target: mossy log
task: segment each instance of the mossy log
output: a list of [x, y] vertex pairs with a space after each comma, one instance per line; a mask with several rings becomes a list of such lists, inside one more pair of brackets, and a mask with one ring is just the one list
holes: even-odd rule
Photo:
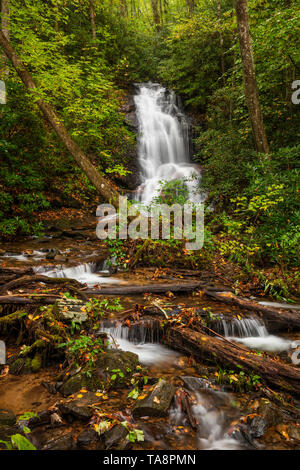
[[189, 328], [175, 327], [169, 327], [163, 341], [171, 347], [186, 354], [190, 354], [202, 360], [205, 359], [216, 362], [232, 369], [254, 372], [258, 375], [267, 383], [280, 390], [285, 391], [300, 397], [300, 369], [266, 356], [259, 356], [255, 352], [244, 350], [234, 344], [231, 344], [215, 337], [209, 336], [204, 333], [195, 331]]
[[73, 279], [63, 278], [51, 278], [46, 276], [40, 275], [27, 275], [18, 278], [5, 284], [0, 287], [0, 292], [3, 292], [21, 287], [24, 287], [24, 285], [37, 283], [42, 282], [46, 284], [59, 285], [72, 285], [77, 288], [81, 288], [83, 286], [79, 282]]
[[0, 333], [2, 334], [6, 334], [11, 332], [13, 328], [19, 326], [22, 320], [27, 314], [27, 312], [21, 311], [23, 310], [18, 311], [2, 317], [0, 317]]

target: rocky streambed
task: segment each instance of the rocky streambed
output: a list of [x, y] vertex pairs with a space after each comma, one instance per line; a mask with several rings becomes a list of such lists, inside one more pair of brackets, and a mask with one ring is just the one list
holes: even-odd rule
[[87, 223], [81, 222], [81, 226], [50, 231], [48, 237], [1, 246], [0, 287], [0, 440], [9, 441], [12, 435], [22, 434], [38, 449], [218, 449], [300, 449], [299, 404], [299, 367], [295, 360], [299, 338], [299, 314], [296, 308], [258, 304], [254, 299], [238, 297], [209, 272], [193, 273], [187, 271], [181, 280], [166, 271], [160, 278], [155, 278], [153, 270], [118, 271], [105, 246], [95, 239]]

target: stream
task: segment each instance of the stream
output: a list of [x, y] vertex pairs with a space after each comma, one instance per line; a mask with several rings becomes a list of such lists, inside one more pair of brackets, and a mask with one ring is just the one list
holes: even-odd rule
[[[153, 325], [147, 328], [141, 326], [128, 328], [122, 321], [124, 316], [122, 312], [112, 314], [102, 322], [101, 331], [106, 333], [111, 341], [111, 348], [117, 348], [137, 354], [142, 365], [147, 368], [147, 376], [158, 379], [163, 377], [178, 387], [185, 387], [190, 397], [192, 415], [197, 425], [192, 429], [177, 399], [173, 400], [167, 417], [154, 419], [150, 422], [142, 418], [135, 420], [145, 436], [144, 449], [208, 449], [287, 448], [289, 444], [282, 444], [283, 435], [273, 429], [270, 440], [264, 440], [264, 434], [254, 433], [255, 437], [263, 439], [256, 442], [244, 435], [238, 426], [241, 417], [255, 412], [251, 407], [259, 395], [255, 390], [244, 393], [238, 392], [229, 382], [226, 386], [220, 383], [216, 368], [199, 363], [164, 345], [158, 328]], [[138, 200], [148, 205], [159, 192], [161, 180], [184, 179], [189, 192], [189, 198], [195, 202], [202, 199], [201, 195], [194, 195], [201, 174], [191, 162], [189, 126], [176, 95], [157, 84], [141, 84], [134, 99], [139, 126], [139, 141], [138, 152], [142, 183], [137, 189]], [[152, 281], [153, 271], [140, 269], [132, 273], [111, 268], [106, 247], [95, 237], [96, 217], [72, 221], [72, 226], [56, 228], [41, 240], [33, 238], [20, 242], [2, 244], [1, 248], [5, 253], [0, 256], [1, 266], [16, 267], [31, 266], [35, 273], [54, 278], [72, 278], [91, 288], [105, 286], [146, 284]], [[270, 333], [262, 320], [236, 307], [226, 305], [194, 295], [179, 295], [172, 299], [172, 304], [203, 308], [212, 312], [219, 319], [214, 324], [214, 330], [228, 340], [246, 347], [250, 351], [265, 351], [287, 357], [299, 336], [286, 333], [277, 336]], [[10, 408], [17, 414], [27, 410], [39, 411], [54, 404], [58, 399], [42, 386], [42, 382], [51, 380], [58, 374], [54, 365], [47, 370], [32, 375], [8, 376], [0, 381], [0, 408]], [[137, 304], [150, 305], [152, 300], [142, 296], [126, 296], [121, 299], [124, 311]], [[112, 395], [108, 409], [118, 406], [122, 410], [126, 409], [126, 397], [121, 393]], [[8, 344], [8, 351], [11, 355], [16, 349], [16, 344]], [[3, 362], [3, 343], [0, 342], [0, 358]], [[263, 305], [272, 305], [269, 299], [261, 299]], [[276, 426], [278, 421], [271, 421], [269, 428]], [[295, 309], [299, 309], [300, 305], [291, 305]]]

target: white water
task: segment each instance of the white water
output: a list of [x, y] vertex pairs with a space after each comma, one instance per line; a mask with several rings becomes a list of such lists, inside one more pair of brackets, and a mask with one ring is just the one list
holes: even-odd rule
[[273, 352], [282, 352], [291, 349], [292, 346], [292, 342], [277, 336], [269, 334], [263, 322], [255, 318], [251, 318], [237, 319], [237, 318], [232, 321], [221, 320], [223, 332], [226, 338], [242, 344], [251, 349]]
[[168, 181], [176, 179], [184, 179], [189, 192], [189, 199], [196, 203], [201, 201], [201, 193], [195, 194], [199, 175], [190, 161], [189, 139], [188, 132], [189, 128], [188, 123], [178, 106], [174, 92], [167, 93], [166, 89], [158, 85], [152, 84], [139, 86], [139, 93], [135, 96], [136, 112], [139, 124], [139, 131], [140, 135], [138, 152], [143, 181], [137, 191], [138, 197], [141, 202], [147, 205], [158, 195], [161, 188], [160, 181]]
[[122, 282], [120, 279], [108, 277], [101, 276], [101, 272], [103, 274], [107, 271], [100, 271], [96, 272], [97, 263], [86, 263], [75, 267], [65, 268], [59, 266], [56, 268], [48, 270], [42, 266], [35, 268], [35, 272], [39, 272], [46, 276], [54, 278], [67, 278], [74, 279], [82, 283], [86, 283], [90, 287], [99, 284], [117, 284]]
[[[232, 399], [230, 395], [219, 391], [207, 390], [194, 393], [194, 404], [191, 408], [191, 412], [197, 423], [197, 432], [199, 449], [212, 450], [230, 450], [239, 449], [240, 445], [235, 439], [231, 438], [227, 435], [229, 424], [225, 410], [221, 410], [224, 406], [227, 410], [232, 407], [231, 403]], [[185, 414], [181, 411], [181, 407], [175, 397], [175, 402], [170, 411], [170, 420], [175, 425], [182, 425], [186, 419]]]
[[178, 353], [165, 347], [159, 343], [158, 329], [151, 329], [147, 330], [142, 327], [133, 329], [125, 326], [108, 326], [104, 325], [101, 329], [101, 331], [105, 332], [111, 337], [111, 346], [114, 347], [118, 346], [122, 350], [132, 352], [138, 355], [139, 360], [142, 364], [149, 365], [167, 363], [173, 362], [179, 355]]

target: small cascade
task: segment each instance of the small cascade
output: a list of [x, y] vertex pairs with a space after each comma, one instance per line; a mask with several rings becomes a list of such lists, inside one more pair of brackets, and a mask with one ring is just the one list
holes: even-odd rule
[[[192, 387], [194, 403], [191, 408], [191, 412], [197, 424], [197, 432], [198, 448], [202, 450], [231, 450], [240, 448], [239, 443], [227, 434], [231, 421], [237, 417], [237, 410], [232, 405], [232, 397], [228, 394], [223, 392], [203, 389], [203, 391], [195, 392]], [[170, 411], [170, 420], [172, 424], [176, 426], [181, 425], [187, 425], [187, 417], [181, 410], [180, 404], [175, 396], [173, 405]]]
[[268, 335], [268, 333], [264, 323], [257, 318], [252, 317], [250, 318], [242, 318], [240, 319], [236, 318], [233, 320], [229, 321], [225, 319], [220, 320], [218, 327], [218, 332], [223, 334], [226, 337], [236, 337], [240, 338], [251, 337], [263, 337]]
[[247, 318], [236, 318], [230, 321], [227, 319], [220, 320], [214, 328], [217, 332], [222, 334], [229, 339], [240, 343], [251, 349], [273, 352], [281, 352], [289, 350], [292, 346], [292, 342], [283, 338], [269, 334], [263, 320], [256, 318], [251, 317]]
[[149, 365], [163, 363], [168, 363], [174, 361], [179, 355], [175, 352], [160, 344], [161, 338], [161, 332], [159, 322], [146, 322], [142, 325], [124, 326], [118, 323], [104, 321], [101, 326], [101, 332], [107, 333], [111, 347], [118, 347], [123, 350], [132, 352], [138, 355], [141, 363]]
[[89, 287], [100, 283], [102, 284], [106, 283], [112, 284], [121, 282], [119, 279], [107, 277], [107, 271], [103, 269], [103, 265], [100, 266], [98, 263], [86, 263], [81, 265], [66, 268], [60, 265], [53, 268], [42, 266], [34, 269], [36, 273], [41, 273], [46, 276], [54, 278], [67, 278], [74, 279], [82, 283], [86, 283]]

